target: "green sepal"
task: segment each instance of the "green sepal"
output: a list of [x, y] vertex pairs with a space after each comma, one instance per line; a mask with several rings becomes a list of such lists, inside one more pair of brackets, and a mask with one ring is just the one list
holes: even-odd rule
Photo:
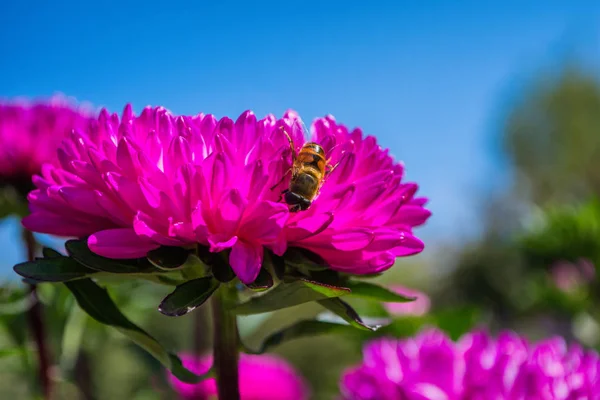
[[349, 325], [336, 323], [312, 320], [304, 320], [296, 323], [268, 336], [262, 343], [258, 350], [254, 350], [244, 347], [245, 352], [252, 354], [262, 354], [274, 347], [290, 340], [319, 335], [332, 334], [353, 334], [357, 332], [355, 328]]
[[417, 298], [400, 294], [392, 291], [386, 288], [372, 283], [360, 281], [356, 281], [348, 280], [344, 285], [352, 290], [351, 296], [386, 302], [411, 302], [416, 300]]
[[246, 285], [250, 289], [256, 292], [262, 292], [267, 290], [273, 287], [274, 283], [273, 277], [271, 275], [265, 268], [261, 268], [260, 272], [255, 281], [251, 283]]
[[352, 326], [359, 329], [371, 331], [375, 331], [379, 329], [382, 325], [367, 325], [350, 305], [338, 298], [328, 298], [330, 299], [318, 300], [319, 304], [326, 308], [346, 321]]
[[261, 295], [257, 296], [246, 302], [238, 305], [231, 310], [238, 315], [249, 315], [273, 311], [284, 308], [290, 307], [309, 302], [321, 300], [350, 294], [349, 288], [328, 285], [303, 278], [284, 281], [274, 288]]
[[190, 250], [181, 247], [167, 246], [162, 246], [157, 249], [152, 250], [147, 253], [146, 258], [156, 267], [162, 270], [166, 270], [170, 271], [176, 269], [183, 268], [191, 252]]
[[163, 299], [158, 308], [161, 313], [165, 315], [175, 317], [184, 315], [192, 311], [204, 303], [214, 292], [218, 288], [220, 284], [217, 280], [212, 277], [204, 277], [202, 278], [194, 279], [177, 286], [174, 291]]

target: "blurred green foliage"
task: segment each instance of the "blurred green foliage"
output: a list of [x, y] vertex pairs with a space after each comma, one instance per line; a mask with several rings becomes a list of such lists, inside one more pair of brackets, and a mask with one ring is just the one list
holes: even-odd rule
[[[559, 334], [570, 339], [586, 340], [578, 330], [583, 317], [592, 331], [599, 328], [593, 308], [593, 299], [598, 297], [597, 279], [589, 277], [573, 290], [565, 290], [558, 281], [556, 265], [562, 264], [562, 275], [575, 274], [582, 260], [597, 266], [600, 262], [600, 202], [595, 198], [600, 192], [600, 82], [596, 74], [569, 65], [558, 74], [544, 76], [534, 82], [513, 105], [502, 128], [503, 150], [513, 173], [512, 184], [507, 191], [490, 199], [483, 217], [485, 227], [481, 239], [460, 249], [448, 281], [436, 293], [436, 300], [455, 305], [479, 304], [491, 313], [490, 326], [494, 329], [514, 328], [535, 337]], [[598, 345], [597, 340], [587, 340], [588, 345]]]

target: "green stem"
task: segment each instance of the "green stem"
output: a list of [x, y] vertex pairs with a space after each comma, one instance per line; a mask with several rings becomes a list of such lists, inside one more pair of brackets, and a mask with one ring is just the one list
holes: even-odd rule
[[236, 293], [235, 287], [224, 284], [212, 295], [213, 335], [213, 346], [214, 368], [217, 382], [218, 396], [218, 400], [240, 400], [239, 387], [238, 362], [238, 332], [236, 316], [227, 310], [227, 306], [235, 300]]
[[[28, 312], [29, 325], [37, 348], [38, 362], [38, 375], [43, 393], [44, 399], [48, 400], [52, 398], [52, 380], [50, 372], [51, 364], [50, 352], [46, 338], [45, 326], [43, 318], [43, 314], [42, 305], [38, 298], [36, 284], [28, 284], [33, 303]], [[26, 248], [28, 261], [34, 261], [37, 244], [33, 235], [29, 230], [23, 228], [22, 237]]]

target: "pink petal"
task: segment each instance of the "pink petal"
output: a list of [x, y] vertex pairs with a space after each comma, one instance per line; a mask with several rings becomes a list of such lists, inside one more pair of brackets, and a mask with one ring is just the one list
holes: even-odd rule
[[322, 214], [318, 214], [303, 218], [299, 218], [291, 224], [288, 224], [286, 231], [287, 240], [290, 242], [296, 242], [318, 234], [324, 230], [333, 222], [334, 218], [333, 213], [324, 213]]
[[408, 256], [420, 253], [424, 248], [424, 244], [421, 240], [414, 236], [405, 232], [402, 236], [400, 245], [392, 250], [394, 254], [398, 257]]
[[157, 221], [142, 212], [138, 212], [135, 217], [133, 223], [133, 229], [137, 236], [148, 238], [146, 240], [166, 246], [181, 246], [187, 243], [178, 239], [172, 238], [168, 236], [169, 228], [169, 221], [164, 221], [165, 226], [158, 226]]
[[237, 236], [230, 237], [225, 235], [219, 234], [214, 235], [209, 235], [208, 240], [210, 247], [210, 252], [220, 252], [229, 248], [235, 245], [239, 241]]
[[98, 229], [98, 227], [103, 228], [109, 224], [96, 226], [96, 225], [85, 221], [71, 220], [55, 214], [42, 211], [36, 211], [23, 218], [22, 223], [24, 227], [34, 232], [45, 233], [65, 237], [79, 237], [86, 236]]
[[390, 223], [400, 225], [406, 225], [412, 227], [418, 226], [424, 224], [431, 215], [430, 211], [418, 205], [405, 205], [400, 208], [396, 214], [391, 220]]
[[285, 204], [272, 202], [261, 202], [259, 205], [252, 209], [251, 216], [243, 220], [240, 234], [246, 240], [252, 241], [267, 242], [274, 241], [280, 234], [289, 214], [289, 210]]
[[238, 277], [243, 283], [248, 284], [255, 281], [261, 269], [263, 257], [263, 247], [259, 245], [252, 245], [242, 241], [238, 241], [233, 247], [230, 254], [229, 260], [232, 268]]
[[373, 232], [367, 229], [357, 228], [359, 229], [350, 229], [341, 231], [337, 231], [331, 235], [331, 246], [342, 251], [348, 251], [359, 250], [365, 248], [373, 241], [374, 237]]
[[106, 215], [103, 209], [98, 206], [96, 193], [93, 190], [75, 187], [62, 187], [59, 191], [59, 193], [69, 206], [78, 211], [83, 212], [87, 212], [93, 215], [104, 217]]
[[121, 169], [122, 174], [129, 177], [133, 177], [137, 175], [137, 171], [139, 168], [139, 164], [136, 150], [134, 148], [130, 142], [132, 140], [126, 137], [122, 137], [119, 141], [116, 154], [116, 160], [117, 164]]
[[242, 197], [238, 189], [231, 189], [222, 198], [217, 211], [217, 226], [211, 227], [211, 231], [222, 233], [226, 235], [234, 235], [237, 231], [240, 222], [247, 205], [247, 200]]
[[108, 258], [119, 259], [137, 258], [146, 256], [147, 252], [151, 250], [157, 249], [160, 245], [137, 235], [133, 229], [123, 228], [119, 229], [110, 229], [97, 232], [92, 235], [88, 238], [88, 245], [91, 251], [97, 254]]
[[209, 233], [207, 225], [203, 217], [202, 212], [202, 202], [199, 200], [196, 206], [192, 213], [192, 227], [196, 236], [201, 243], [206, 243]]

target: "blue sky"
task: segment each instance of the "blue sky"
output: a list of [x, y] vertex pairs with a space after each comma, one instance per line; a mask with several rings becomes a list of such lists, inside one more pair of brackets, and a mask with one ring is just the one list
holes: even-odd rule
[[[263, 2], [48, 2], [4, 2], [0, 9], [0, 97], [27, 96], [48, 96], [57, 91], [119, 112], [128, 101], [138, 110], [147, 104], [163, 105], [177, 113], [211, 112], [220, 116], [238, 114], [250, 107], [260, 116], [270, 112], [280, 114], [289, 107], [298, 110], [306, 121], [329, 113], [349, 126], [361, 126], [366, 132], [378, 136], [380, 143], [405, 162], [409, 179], [421, 183], [422, 194], [429, 196], [434, 215], [421, 234], [432, 241], [453, 241], [478, 234], [477, 209], [483, 197], [503, 176], [493, 136], [506, 99], [540, 69], [552, 68], [573, 55], [596, 61], [600, 52], [600, 2], [596, 1], [418, 1], [374, 2], [331, 1]], [[11, 244], [12, 228], [5, 223], [0, 232], [0, 241]], [[6, 257], [19, 257], [11, 249]]]

